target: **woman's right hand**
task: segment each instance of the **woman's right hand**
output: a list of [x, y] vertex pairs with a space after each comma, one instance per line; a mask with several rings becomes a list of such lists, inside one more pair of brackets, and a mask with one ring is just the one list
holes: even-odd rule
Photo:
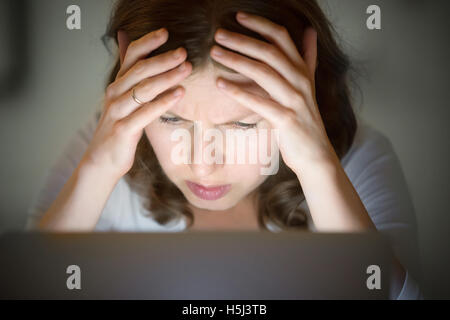
[[[192, 70], [191, 64], [186, 61], [187, 55], [185, 48], [180, 48], [147, 59], [143, 58], [168, 40], [168, 32], [165, 28], [150, 33], [135, 41], [131, 42], [126, 51], [125, 55], [121, 60], [121, 67], [114, 82], [109, 85], [106, 91], [103, 111], [93, 137], [79, 165], [97, 168], [118, 179], [126, 174], [132, 167], [137, 146], [146, 126], [173, 106], [181, 99], [185, 92], [183, 87], [171, 89], [190, 74]], [[139, 105], [133, 98], [131, 93], [135, 87], [135, 96], [145, 104]], [[174, 96], [174, 92], [179, 92], [180, 96]], [[180, 65], [184, 70], [176, 68]]]

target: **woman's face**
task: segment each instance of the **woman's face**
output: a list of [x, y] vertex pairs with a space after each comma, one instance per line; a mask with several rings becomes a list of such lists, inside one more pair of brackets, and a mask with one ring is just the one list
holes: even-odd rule
[[[184, 80], [181, 84], [186, 90], [185, 95], [176, 105], [146, 127], [145, 132], [166, 175], [181, 191], [192, 205], [198, 208], [209, 210], [226, 210], [232, 208], [264, 182], [268, 175], [262, 173], [270, 167], [274, 168], [274, 158], [278, 167], [278, 149], [274, 150], [270, 141], [274, 141], [269, 123], [264, 119], [225, 94], [216, 87], [216, 80], [218, 76], [240, 83], [247, 90], [264, 97], [269, 97], [267, 93], [253, 81], [240, 74], [235, 74], [213, 67], [212, 64]], [[265, 158], [261, 157], [260, 152], [264, 152]]]

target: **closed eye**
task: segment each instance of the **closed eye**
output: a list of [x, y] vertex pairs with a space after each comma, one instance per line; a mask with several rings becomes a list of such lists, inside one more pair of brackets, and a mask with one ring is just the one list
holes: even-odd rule
[[173, 124], [178, 124], [182, 122], [182, 119], [181, 119], [177, 117], [166, 117], [162, 116], [159, 118], [160, 122], [164, 123]]
[[[249, 129], [256, 128], [258, 123], [246, 123], [238, 121], [236, 121], [229, 123], [231, 126], [246, 130], [247, 129]], [[183, 123], [183, 119], [182, 119], [178, 117], [172, 117], [160, 116], [159, 120], [160, 120], [161, 123], [172, 124], [174, 125]]]
[[245, 130], [246, 129], [256, 128], [257, 124], [258, 123], [246, 123], [238, 121], [230, 123], [234, 126]]

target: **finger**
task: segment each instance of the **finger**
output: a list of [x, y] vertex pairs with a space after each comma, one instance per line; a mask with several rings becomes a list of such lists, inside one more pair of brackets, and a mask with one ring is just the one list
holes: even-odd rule
[[188, 62], [183, 62], [179, 68], [170, 71], [141, 81], [138, 85], [132, 88], [111, 103], [109, 107], [108, 113], [110, 117], [116, 120], [124, 118], [143, 105], [141, 105], [133, 99], [133, 89], [136, 98], [145, 104], [150, 102], [163, 92], [176, 85], [190, 74], [192, 70], [192, 65]]
[[266, 18], [261, 16], [251, 14], [246, 12], [247, 18], [242, 18], [242, 16], [238, 11], [237, 17], [237, 21], [244, 26], [260, 34], [265, 38], [271, 42], [275, 44], [285, 53], [294, 64], [299, 67], [305, 67], [305, 64], [296, 46], [285, 27], [277, 24]]
[[126, 52], [120, 69], [116, 77], [116, 78], [120, 78], [124, 74], [139, 60], [143, 58], [159, 47], [168, 40], [168, 34], [167, 29], [164, 28], [151, 32], [136, 40], [130, 43], [130, 45], [126, 48]]
[[[215, 45], [211, 51], [212, 57], [219, 62], [229, 68], [235, 70], [253, 80], [264, 89], [276, 100], [281, 104], [289, 108], [296, 108], [299, 101], [298, 99], [299, 95], [290, 83], [289, 83], [276, 71], [265, 63], [253, 60]], [[221, 55], [217, 55], [218, 52]]]
[[185, 91], [184, 87], [180, 87], [173, 90], [164, 93], [161, 97], [154, 101], [144, 105], [125, 118], [119, 121], [120, 125], [126, 130], [135, 133], [137, 133], [142, 130], [158, 117], [174, 106], [184, 95]]
[[311, 27], [306, 29], [303, 40], [304, 56], [304, 60], [306, 64], [310, 74], [314, 80], [315, 78], [315, 73], [317, 66], [317, 31]]
[[293, 110], [280, 105], [276, 102], [271, 100], [249, 92], [246, 90], [242, 89], [237, 85], [220, 77], [217, 81], [218, 87], [226, 94], [242, 105], [248, 108], [266, 119], [275, 127], [279, 126]]
[[134, 65], [120, 78], [116, 80], [114, 84], [112, 84], [114, 93], [110, 98], [113, 99], [131, 89], [145, 79], [162, 73], [174, 68], [184, 61], [188, 57], [185, 49], [180, 47], [176, 50], [173, 50], [145, 60], [140, 60]]
[[263, 41], [237, 33], [231, 32], [221, 28], [217, 31], [215, 39], [218, 43], [228, 48], [264, 62], [276, 70], [295, 88], [304, 92], [310, 88], [304, 84], [308, 79], [305, 75], [306, 67], [302, 69], [292, 63], [292, 62], [278, 47]]

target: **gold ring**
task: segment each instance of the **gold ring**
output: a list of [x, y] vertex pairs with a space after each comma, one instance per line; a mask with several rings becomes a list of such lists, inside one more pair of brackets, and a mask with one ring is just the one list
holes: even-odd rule
[[143, 102], [136, 97], [135, 92], [135, 88], [133, 88], [132, 93], [132, 97], [136, 103], [137, 102], [140, 106], [141, 105], [145, 103]]

